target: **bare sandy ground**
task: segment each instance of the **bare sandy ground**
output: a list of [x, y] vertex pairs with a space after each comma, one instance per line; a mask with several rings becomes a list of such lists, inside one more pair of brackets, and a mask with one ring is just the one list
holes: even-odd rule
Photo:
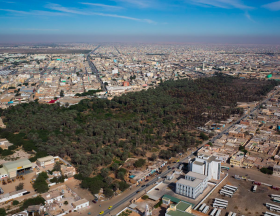
[[28, 159], [31, 155], [25, 152], [24, 150], [20, 149], [18, 150], [16, 150], [14, 154], [8, 156], [2, 157], [1, 156], [0, 163], [1, 164], [11, 161], [14, 161], [20, 159], [26, 158]]

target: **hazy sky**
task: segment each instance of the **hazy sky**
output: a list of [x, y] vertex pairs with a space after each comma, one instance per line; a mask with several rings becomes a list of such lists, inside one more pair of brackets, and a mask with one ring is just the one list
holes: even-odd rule
[[196, 36], [202, 40], [213, 40], [217, 35], [217, 38], [227, 38], [227, 40], [247, 41], [254, 40], [258, 43], [261, 42], [279, 42], [280, 30], [280, 1], [270, 0], [158, 0], [60, 0], [53, 1], [22, 0], [0, 0], [0, 42], [19, 42], [34, 41], [39, 42], [60, 40], [60, 42], [77, 41], [102, 41], [102, 39], [110, 41], [120, 41], [124, 38], [140, 40], [142, 35], [143, 40], [156, 40], [157, 36], [162, 41], [183, 41], [187, 38], [195, 40]]

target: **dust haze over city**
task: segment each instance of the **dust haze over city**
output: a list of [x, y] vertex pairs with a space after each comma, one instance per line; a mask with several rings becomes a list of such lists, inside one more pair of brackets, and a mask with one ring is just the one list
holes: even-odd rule
[[280, 216], [280, 1], [274, 0], [95, 0], [70, 1], [0, 0], [0, 216], [82, 215], [149, 216]]

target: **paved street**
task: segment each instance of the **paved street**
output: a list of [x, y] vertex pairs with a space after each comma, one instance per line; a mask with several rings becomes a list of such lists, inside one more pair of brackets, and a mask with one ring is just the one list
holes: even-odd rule
[[165, 176], [170, 172], [173, 171], [172, 167], [178, 167], [178, 165], [180, 164], [176, 163], [172, 166], [171, 167], [170, 165], [171, 169], [163, 171], [162, 173], [158, 175], [154, 178], [148, 182], [146, 184], [135, 188], [132, 193], [131, 193], [127, 196], [115, 204], [114, 204], [112, 209], [111, 210], [107, 209], [102, 211], [104, 211], [104, 215], [109, 214], [107, 213], [111, 212], [118, 207], [126, 203], [127, 203], [133, 199], [133, 198], [142, 196], [144, 194], [151, 188], [154, 186], [155, 182], [162, 180], [157, 178], [161, 177], [161, 178]]
[[117, 47], [115, 45], [114, 47], [119, 54], [121, 54]]
[[103, 91], [107, 91], [106, 84], [105, 86], [101, 79], [97, 69], [96, 67], [91, 60], [90, 55], [90, 54], [94, 54], [96, 50], [100, 47], [100, 45], [97, 47], [87, 55], [87, 60], [89, 64], [89, 65], [91, 68], [93, 74], [95, 74], [97, 79], [100, 83], [102, 87]]
[[[68, 186], [80, 196], [90, 201], [90, 208], [82, 210], [82, 212], [87, 214], [89, 212], [93, 213], [94, 215], [99, 214], [100, 211], [105, 211], [104, 215], [109, 213], [111, 211], [111, 215], [115, 214], [120, 211], [127, 206], [131, 199], [134, 198], [138, 198], [145, 194], [149, 189], [155, 186], [155, 184], [149, 186], [144, 188], [139, 187], [135, 187], [135, 186], [130, 189], [128, 189], [124, 192], [118, 196], [111, 199], [110, 200], [96, 203], [91, 202], [94, 198], [92, 194], [87, 190], [85, 189], [81, 189], [79, 186], [79, 181], [74, 179], [73, 180], [67, 181], [66, 184]], [[109, 205], [114, 207], [110, 210], [108, 210]], [[74, 216], [76, 215], [80, 215], [80, 213], [73, 213]], [[141, 190], [141, 192], [135, 193], [139, 190]], [[117, 201], [118, 203], [116, 204]]]

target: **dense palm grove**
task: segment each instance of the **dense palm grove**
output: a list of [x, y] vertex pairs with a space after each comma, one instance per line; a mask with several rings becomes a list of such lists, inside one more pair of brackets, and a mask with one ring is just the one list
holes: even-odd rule
[[97, 99], [83, 100], [78, 104], [68, 108], [62, 107], [57, 103], [53, 105], [40, 104], [36, 102], [18, 105], [1, 111], [7, 128], [1, 131], [1, 137], [6, 137], [17, 146], [22, 145], [25, 150], [30, 151], [34, 149], [37, 153], [37, 157], [48, 154], [69, 158], [83, 176], [88, 176], [99, 167], [110, 165], [114, 159], [123, 161], [132, 155], [143, 156], [152, 149], [160, 149], [164, 146], [167, 150], [160, 151], [159, 156], [165, 159], [198, 143], [197, 137], [188, 131], [202, 125], [210, 119], [218, 121], [226, 119], [232, 114], [242, 114], [242, 110], [236, 108], [236, 102], [246, 102], [259, 100], [277, 84], [273, 81], [243, 80], [218, 74], [212, 77], [194, 80], [185, 79], [176, 81], [167, 81], [154, 88], [134, 93], [129, 93], [120, 97], [116, 97], [112, 100]]

